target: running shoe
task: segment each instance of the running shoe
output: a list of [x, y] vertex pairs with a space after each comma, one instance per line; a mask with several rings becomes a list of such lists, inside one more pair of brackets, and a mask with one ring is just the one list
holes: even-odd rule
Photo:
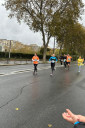
[[53, 76], [53, 74], [50, 74], [50, 76]]

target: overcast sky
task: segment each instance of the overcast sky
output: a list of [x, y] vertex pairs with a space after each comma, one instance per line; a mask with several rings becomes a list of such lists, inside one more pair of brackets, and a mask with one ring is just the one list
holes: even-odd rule
[[[20, 25], [15, 18], [12, 19], [8, 18], [8, 13], [3, 5], [2, 7], [1, 5], [4, 1], [5, 0], [0, 0], [0, 39], [14, 40], [19, 41], [25, 44], [39, 44], [37, 45], [42, 46], [43, 42], [42, 44], [42, 35], [41, 37], [40, 33], [35, 33], [29, 29], [29, 27], [23, 23]], [[85, 26], [85, 12], [82, 16], [82, 20], [79, 22]], [[52, 45], [53, 39], [51, 39], [49, 46], [52, 47], [53, 47], [53, 43]], [[85, 3], [85, 0], [82, 1]]]

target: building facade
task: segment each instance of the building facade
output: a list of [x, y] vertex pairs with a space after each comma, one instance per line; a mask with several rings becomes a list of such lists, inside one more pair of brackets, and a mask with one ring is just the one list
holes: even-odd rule
[[11, 47], [12, 46], [15, 44], [15, 41], [12, 40], [0, 39], [0, 52], [2, 52], [9, 51], [9, 50]]

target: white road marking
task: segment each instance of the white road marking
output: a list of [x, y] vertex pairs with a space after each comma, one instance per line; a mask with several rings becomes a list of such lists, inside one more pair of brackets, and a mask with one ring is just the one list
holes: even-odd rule
[[[18, 74], [26, 72], [30, 72], [34, 70], [33, 68], [31, 69], [21, 70], [10, 72], [12, 73], [6, 73], [8, 74], [1, 73], [0, 76], [7, 76], [11, 75]], [[49, 66], [45, 67], [38, 68], [38, 70], [42, 70], [52, 68]], [[60, 65], [55, 66], [56, 68], [61, 67], [63, 66]]]

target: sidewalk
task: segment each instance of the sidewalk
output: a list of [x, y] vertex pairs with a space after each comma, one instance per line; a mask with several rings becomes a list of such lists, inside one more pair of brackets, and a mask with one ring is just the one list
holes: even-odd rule
[[[24, 61], [23, 60], [17, 61], [18, 60], [10, 61], [6, 60], [4, 61], [0, 61], [0, 66], [7, 66], [20, 65], [33, 64], [33, 62], [31, 61], [26, 61], [28, 60]], [[38, 62], [41, 64], [44, 62], [40, 61]]]

